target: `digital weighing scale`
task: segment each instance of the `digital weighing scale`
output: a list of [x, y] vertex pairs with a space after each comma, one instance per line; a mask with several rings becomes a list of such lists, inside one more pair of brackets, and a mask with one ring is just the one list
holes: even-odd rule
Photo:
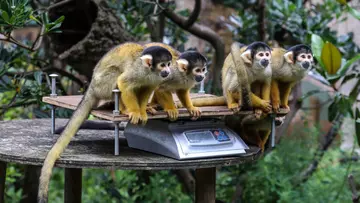
[[138, 149], [174, 158], [179, 160], [199, 158], [214, 157], [246, 154], [245, 150], [249, 148], [235, 132], [226, 127], [223, 121], [219, 119], [207, 119], [197, 121], [183, 120], [172, 122], [164, 120], [149, 120], [145, 126], [135, 125], [128, 123], [124, 131], [124, 136], [126, 137], [129, 147]]

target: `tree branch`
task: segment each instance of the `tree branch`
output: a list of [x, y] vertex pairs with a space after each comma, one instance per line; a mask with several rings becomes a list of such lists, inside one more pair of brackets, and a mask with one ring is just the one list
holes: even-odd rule
[[193, 25], [196, 21], [198, 18], [200, 14], [201, 8], [201, 0], [195, 0], [195, 5], [193, 10], [189, 17], [184, 23], [184, 27], [188, 28], [189, 27]]
[[266, 36], [265, 27], [265, 0], [259, 0], [258, 3], [258, 10], [257, 8], [258, 16], [258, 27], [259, 41], [265, 41], [265, 34]]
[[198, 37], [207, 41], [213, 46], [215, 50], [214, 69], [214, 75], [215, 77], [213, 81], [212, 88], [212, 92], [216, 92], [216, 88], [220, 88], [221, 86], [220, 78], [221, 72], [221, 68], [223, 64], [225, 56], [225, 48], [224, 43], [220, 36], [214, 31], [208, 27], [197, 23], [192, 24], [190, 27], [187, 27], [188, 21], [183, 17], [178, 15], [169, 9], [165, 9], [164, 12], [165, 16], [168, 18], [180, 27], [185, 30]]
[[351, 189], [352, 193], [352, 199], [353, 203], [359, 203], [360, 199], [360, 198], [356, 189], [356, 186], [353, 175], [351, 174], [349, 174], [348, 179], [349, 185]]

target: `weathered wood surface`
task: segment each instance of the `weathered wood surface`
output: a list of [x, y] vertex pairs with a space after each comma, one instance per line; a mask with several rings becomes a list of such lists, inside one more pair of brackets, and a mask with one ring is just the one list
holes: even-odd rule
[[[48, 97], [43, 97], [43, 102], [57, 106], [73, 110], [76, 109], [81, 100], [84, 95], [76, 95], [72, 96], [68, 96]], [[200, 107], [202, 113], [202, 117], [218, 117], [235, 114], [225, 106], [212, 106], [210, 107]], [[127, 121], [129, 116], [122, 114], [115, 116], [111, 110], [94, 110], [90, 113], [95, 116], [104, 119], [114, 121]], [[167, 118], [167, 113], [163, 111], [159, 111], [154, 115], [149, 115], [149, 119]], [[179, 108], [179, 118], [191, 117], [185, 108]], [[211, 97], [214, 95], [206, 94], [197, 94], [193, 93], [195, 94], [191, 94], [191, 98]], [[289, 112], [285, 109], [283, 109], [277, 114], [280, 116], [286, 115]], [[254, 113], [251, 111], [241, 111], [238, 113], [244, 115]], [[174, 100], [178, 102], [178, 99], [174, 93]]]
[[[92, 130], [80, 130], [70, 143], [61, 157], [56, 163], [56, 167], [71, 168], [97, 168], [120, 169], [148, 170], [169, 169], [202, 168], [206, 168], [219, 166], [240, 164], [256, 160], [260, 154], [258, 147], [251, 147], [247, 154], [241, 156], [188, 160], [180, 161], [173, 159], [139, 150], [129, 148], [122, 133], [120, 133], [120, 156], [114, 156], [114, 132], [105, 130], [100, 131]], [[17, 120], [0, 122], [0, 161], [34, 165], [42, 165], [46, 155], [59, 136], [50, 134], [51, 123], [51, 119], [34, 119], [32, 120]], [[67, 119], [57, 119], [56, 126], [62, 126], [66, 124]]]

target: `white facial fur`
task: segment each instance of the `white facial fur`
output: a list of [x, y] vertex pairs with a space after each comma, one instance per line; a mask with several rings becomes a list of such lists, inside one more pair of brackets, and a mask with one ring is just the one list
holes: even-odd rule
[[[270, 51], [258, 51], [254, 57], [253, 62], [254, 68], [261, 69], [263, 69], [269, 66], [271, 62], [271, 55]], [[261, 64], [265, 62], [264, 61], [267, 61], [267, 63], [265, 67], [264, 64]]]

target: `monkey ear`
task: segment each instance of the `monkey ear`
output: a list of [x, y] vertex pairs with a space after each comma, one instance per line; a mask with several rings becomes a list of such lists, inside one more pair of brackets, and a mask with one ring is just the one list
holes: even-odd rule
[[178, 60], [177, 61], [178, 65], [178, 69], [182, 72], [186, 72], [188, 67], [188, 63], [189, 64], [187, 60], [185, 59], [180, 59]]
[[249, 50], [245, 51], [245, 52], [241, 54], [241, 58], [244, 60], [245, 64], [250, 65], [252, 64], [251, 54], [251, 50]]
[[286, 53], [285, 52], [284, 57], [286, 62], [290, 64], [294, 64], [293, 57], [293, 53], [294, 52], [290, 51]]
[[149, 67], [149, 69], [152, 65], [152, 59], [153, 59], [151, 55], [147, 54], [148, 55], [144, 55], [140, 57], [142, 61], [142, 63], [145, 67]]

